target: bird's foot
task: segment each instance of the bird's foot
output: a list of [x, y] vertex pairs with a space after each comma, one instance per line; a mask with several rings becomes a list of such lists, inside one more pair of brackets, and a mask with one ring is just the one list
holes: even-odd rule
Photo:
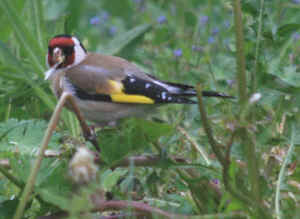
[[87, 141], [91, 142], [97, 151], [99, 152], [101, 151], [97, 140], [97, 136], [95, 131], [95, 127], [94, 126], [90, 126], [89, 128], [89, 132], [88, 133], [84, 133], [84, 137]]

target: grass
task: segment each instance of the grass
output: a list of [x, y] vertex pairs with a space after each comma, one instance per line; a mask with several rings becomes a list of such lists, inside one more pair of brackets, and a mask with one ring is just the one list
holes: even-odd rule
[[[37, 157], [37, 152], [40, 148], [41, 136], [47, 128], [45, 121], [49, 120], [56, 103], [43, 74], [46, 69], [45, 60], [48, 40], [54, 35], [65, 32], [78, 35], [88, 50], [121, 56], [137, 64], [145, 71], [165, 80], [196, 85], [200, 83], [203, 90], [217, 90], [238, 97], [232, 101], [199, 98], [199, 111], [197, 106], [186, 106], [174, 105], [163, 107], [154, 115], [164, 122], [130, 119], [114, 130], [104, 129], [98, 133], [100, 144], [103, 149], [102, 160], [97, 160], [98, 169], [97, 178], [86, 185], [73, 185], [68, 174], [68, 164], [78, 146], [84, 144], [78, 124], [73, 114], [64, 110], [59, 124], [49, 142], [49, 151], [56, 155], [42, 158], [36, 180], [30, 181], [33, 191], [28, 203], [21, 201], [27, 217], [32, 218], [55, 212], [69, 212], [73, 218], [79, 218], [81, 209], [92, 216], [97, 211], [102, 212], [107, 211], [91, 201], [91, 210], [84, 207], [90, 195], [97, 196], [103, 205], [122, 210], [119, 214], [165, 215], [166, 217], [207, 218], [221, 215], [228, 218], [270, 218], [273, 214], [280, 218], [296, 218], [299, 205], [297, 187], [299, 183], [298, 152], [299, 88], [300, 84], [298, 55], [300, 42], [298, 36], [299, 4], [295, 1], [284, 1], [276, 2], [260, 0], [254, 1], [188, 1], [183, 4], [181, 0], [167, 1], [124, 0], [122, 4], [113, 6], [109, 0], [83, 2], [80, 8], [75, 6], [76, 2], [0, 0], [0, 19], [4, 25], [0, 40], [0, 161], [8, 161], [10, 169], [6, 171], [1, 163], [0, 200], [0, 215], [6, 218], [13, 218], [19, 200], [24, 200], [21, 195], [28, 178], [32, 163]], [[248, 102], [253, 94], [260, 94], [261, 98], [254, 102]], [[140, 199], [157, 201], [142, 206]], [[200, 151], [205, 151], [208, 155], [202, 156]], [[113, 201], [108, 200], [107, 196], [113, 196]], [[23, 214], [19, 211], [17, 218]]]

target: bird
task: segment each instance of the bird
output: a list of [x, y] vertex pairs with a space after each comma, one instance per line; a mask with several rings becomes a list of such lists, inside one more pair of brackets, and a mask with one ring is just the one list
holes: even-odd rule
[[[144, 71], [135, 64], [120, 57], [106, 55], [98, 53], [88, 52], [80, 41], [76, 36], [65, 34], [61, 34], [55, 36], [49, 40], [48, 49], [48, 53], [46, 58], [49, 70], [45, 72], [45, 79], [51, 81], [51, 88], [58, 99], [64, 92], [69, 92], [72, 96], [75, 103], [85, 119], [100, 125], [116, 122], [123, 118], [138, 116], [143, 116], [157, 107], [167, 104], [195, 104], [198, 102], [190, 98], [197, 96], [197, 92], [193, 86], [179, 83], [163, 81]], [[219, 92], [211, 91], [203, 91], [202, 95], [207, 97], [228, 98], [233, 97]], [[67, 103], [66, 107], [73, 111], [73, 109]]]

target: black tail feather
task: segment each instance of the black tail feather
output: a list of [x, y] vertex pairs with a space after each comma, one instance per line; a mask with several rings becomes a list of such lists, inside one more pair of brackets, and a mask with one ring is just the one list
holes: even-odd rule
[[210, 97], [225, 98], [235, 98], [234, 96], [230, 96], [226, 94], [218, 92], [212, 91], [202, 91], [202, 95], [205, 97]]
[[[173, 95], [184, 96], [190, 96], [190, 97], [198, 95], [197, 94], [197, 93], [194, 86], [193, 86], [182, 84], [170, 82], [163, 82], [171, 86], [181, 89], [181, 92]], [[214, 91], [202, 91], [202, 95], [205, 97], [209, 97], [226, 98], [235, 98], [232, 96], [230, 96], [226, 94]]]

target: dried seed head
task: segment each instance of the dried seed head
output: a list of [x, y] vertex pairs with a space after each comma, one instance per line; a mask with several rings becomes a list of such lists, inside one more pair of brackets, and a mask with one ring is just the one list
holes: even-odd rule
[[94, 162], [94, 154], [89, 150], [85, 147], [78, 147], [77, 151], [70, 162], [69, 167], [69, 173], [74, 182], [78, 184], [84, 184], [88, 183], [94, 179], [96, 178], [96, 174], [98, 169]]

